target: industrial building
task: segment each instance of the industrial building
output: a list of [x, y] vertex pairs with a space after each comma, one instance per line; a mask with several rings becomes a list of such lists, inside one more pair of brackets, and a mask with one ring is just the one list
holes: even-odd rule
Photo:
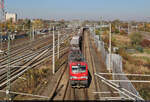
[[5, 15], [5, 19], [6, 21], [12, 19], [13, 22], [16, 22], [17, 20], [17, 14], [15, 13], [10, 13], [6, 12]]

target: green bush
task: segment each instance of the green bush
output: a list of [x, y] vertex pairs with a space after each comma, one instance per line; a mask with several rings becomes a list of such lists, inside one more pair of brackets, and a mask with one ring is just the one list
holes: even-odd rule
[[118, 29], [115, 29], [115, 33], [120, 33]]
[[100, 30], [96, 29], [98, 30], [95, 31], [96, 35], [100, 35]]
[[143, 53], [143, 48], [141, 46], [137, 46], [136, 49], [137, 50], [142, 53]]
[[141, 44], [140, 43], [142, 42], [142, 35], [140, 33], [136, 32], [134, 33], [133, 33], [128, 37], [130, 37], [132, 46], [136, 46]]

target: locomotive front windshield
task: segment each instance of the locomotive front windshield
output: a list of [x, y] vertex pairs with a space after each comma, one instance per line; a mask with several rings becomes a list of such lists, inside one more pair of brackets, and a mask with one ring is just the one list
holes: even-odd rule
[[86, 66], [80, 66], [80, 72], [85, 72], [86, 70]]
[[80, 73], [86, 72], [86, 66], [72, 66], [72, 72], [75, 73], [79, 73], [82, 72]]

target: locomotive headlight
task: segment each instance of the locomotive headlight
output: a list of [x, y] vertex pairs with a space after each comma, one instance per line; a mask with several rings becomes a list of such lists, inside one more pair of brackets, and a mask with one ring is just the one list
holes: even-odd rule
[[81, 76], [81, 78], [89, 79], [88, 78], [87, 76]]
[[73, 76], [71, 76], [70, 79], [77, 79], [79, 77]]

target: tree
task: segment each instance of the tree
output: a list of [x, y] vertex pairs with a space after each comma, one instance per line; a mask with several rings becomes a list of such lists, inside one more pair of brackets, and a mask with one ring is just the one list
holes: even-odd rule
[[25, 28], [30, 29], [31, 25], [31, 21], [28, 19], [26, 19], [25, 22]]
[[12, 31], [12, 33], [15, 29], [15, 23], [13, 23], [13, 19], [11, 18], [10, 20], [6, 21], [6, 26], [7, 30]]
[[100, 35], [100, 30], [96, 29], [98, 30], [95, 31], [96, 35]]
[[114, 25], [118, 25], [122, 22], [118, 19], [117, 19], [112, 22]]
[[43, 21], [40, 19], [36, 19], [33, 21], [33, 25], [35, 29], [38, 29], [42, 27], [43, 25]]
[[130, 37], [132, 46], [136, 46], [141, 44], [140, 43], [142, 42], [142, 35], [140, 33], [136, 32], [134, 33], [133, 33], [128, 37]]

